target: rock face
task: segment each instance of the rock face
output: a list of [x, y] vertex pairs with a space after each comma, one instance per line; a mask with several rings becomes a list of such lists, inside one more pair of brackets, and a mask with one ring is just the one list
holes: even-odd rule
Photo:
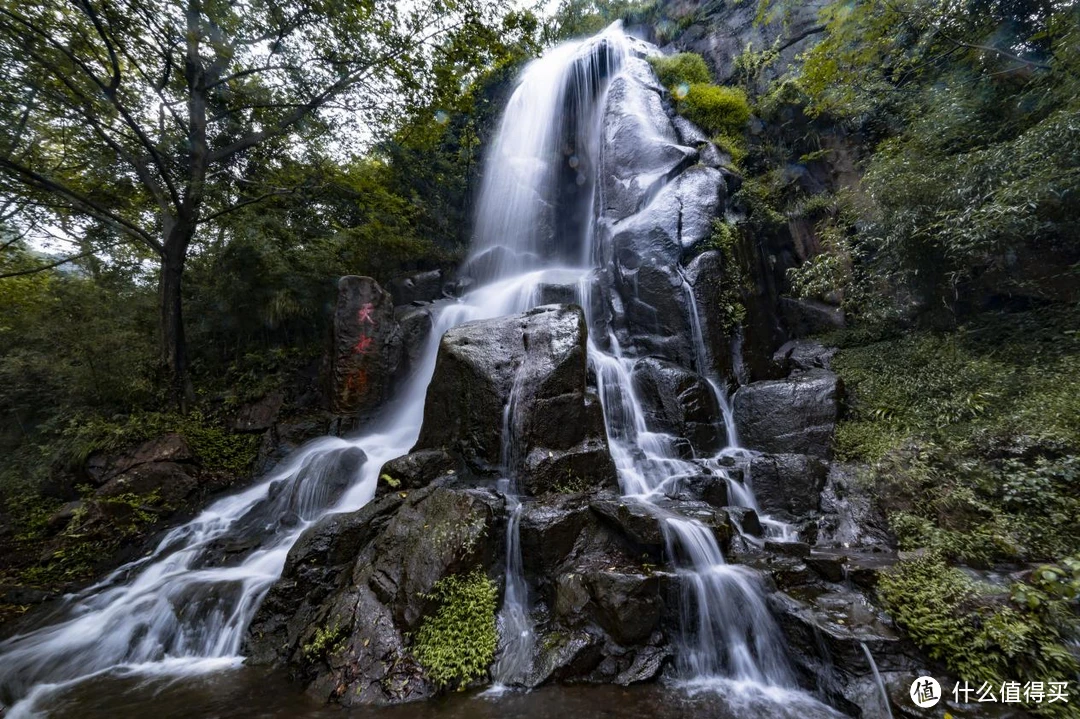
[[421, 488], [429, 484], [438, 477], [456, 472], [458, 463], [450, 454], [442, 450], [420, 450], [391, 460], [385, 463], [380, 471], [380, 480], [376, 491], [377, 495], [390, 491], [397, 491]]
[[633, 377], [639, 396], [646, 405], [646, 424], [651, 431], [663, 432], [687, 439], [699, 453], [712, 454], [722, 448], [725, 442], [723, 419], [719, 404], [713, 391], [704, 378], [672, 363], [655, 358], [643, 358], [634, 365]]
[[399, 379], [403, 379], [417, 368], [426, 346], [433, 327], [433, 321], [432, 312], [429, 306], [418, 307], [409, 305], [395, 308], [395, 317], [400, 329], [401, 342], [400, 347], [400, 356], [397, 366], [397, 374]]
[[804, 337], [843, 328], [846, 324], [844, 311], [838, 307], [817, 301], [784, 297], [779, 300], [780, 309], [786, 325], [790, 334], [795, 337]]
[[[327, 516], [307, 530], [290, 552], [281, 579], [272, 587], [249, 629], [244, 649], [250, 664], [287, 667], [313, 696], [347, 705], [383, 704], [427, 698], [436, 693], [414, 656], [410, 637], [439, 607], [426, 597], [441, 578], [482, 568], [493, 574], [501, 566], [505, 509], [501, 497], [487, 489], [467, 488], [450, 474], [419, 490], [389, 493], [356, 512]], [[520, 524], [525, 569], [536, 604], [548, 608], [535, 645], [530, 672], [520, 680], [528, 687], [556, 680], [629, 684], [656, 678], [671, 657], [663, 627], [676, 619], [678, 608], [665, 601], [667, 578], [641, 563], [640, 547], [624, 527], [594, 510], [589, 494], [553, 495], [525, 502]]]
[[646, 59], [652, 50], [638, 43], [626, 65], [626, 72], [612, 81], [603, 118], [602, 208], [598, 232], [602, 270], [588, 310], [598, 345], [606, 347], [609, 328], [622, 348], [639, 356], [656, 356], [706, 375], [726, 378], [732, 376], [731, 328], [724, 323], [730, 301], [721, 299], [724, 278], [718, 252], [700, 252], [714, 231], [714, 221], [729, 209], [728, 194], [741, 183], [724, 158], [699, 128], [673, 113], [667, 91], [658, 83]]
[[493, 565], [503, 499], [487, 490], [453, 488], [437, 484], [409, 493], [392, 493], [352, 513], [327, 516], [307, 531], [290, 552], [281, 579], [273, 586], [249, 629], [246, 649], [251, 664], [288, 665], [314, 696], [346, 705], [381, 704], [427, 698], [435, 691], [408, 649], [408, 635], [419, 627], [424, 618], [437, 609], [427, 597], [441, 578]]
[[[520, 315], [468, 323], [448, 331], [441, 340], [434, 376], [428, 390], [423, 427], [415, 449], [442, 449], [462, 458], [470, 469], [481, 473], [498, 471], [504, 463], [521, 476], [528, 491], [537, 495], [563, 484], [596, 485], [614, 483], [614, 468], [609, 455], [599, 401], [587, 385], [586, 332], [583, 312], [578, 306], [544, 306]], [[503, 443], [504, 426], [511, 438], [506, 448]]]
[[737, 70], [735, 60], [743, 50], [749, 46], [758, 51], [771, 47], [776, 43], [785, 43], [777, 62], [765, 70], [764, 79], [771, 80], [791, 65], [797, 55], [812, 45], [820, 36], [819, 13], [826, 3], [822, 0], [812, 0], [792, 7], [790, 11], [768, 18], [763, 22], [757, 21], [754, 7], [739, 5], [727, 5], [709, 13], [701, 20], [680, 33], [674, 44], [674, 51], [692, 51], [703, 55], [713, 70], [716, 82], [727, 83], [734, 77]]
[[828, 464], [816, 457], [793, 454], [765, 454], [753, 458], [750, 464], [750, 481], [760, 509], [767, 514], [790, 520], [815, 512], [820, 508], [821, 496], [828, 470]]
[[686, 268], [686, 277], [692, 289], [697, 306], [707, 365], [704, 371], [720, 378], [728, 378], [734, 375], [732, 359], [731, 332], [721, 319], [728, 315], [723, 283], [727, 275], [720, 252], [709, 249], [695, 257]]
[[392, 279], [389, 285], [389, 289], [396, 305], [405, 305], [415, 302], [431, 302], [441, 297], [443, 293], [444, 278], [441, 270], [434, 270]]
[[174, 508], [193, 495], [203, 486], [204, 480], [194, 453], [184, 438], [178, 434], [167, 434], [143, 443], [133, 449], [118, 455], [92, 455], [87, 461], [85, 470], [92, 484], [97, 487], [94, 495], [105, 498], [112, 498], [126, 494], [148, 495], [156, 492], [165, 505]]
[[330, 398], [332, 410], [337, 413], [367, 415], [388, 397], [390, 390], [390, 380], [397, 367], [401, 341], [391, 296], [369, 277], [345, 276], [339, 281], [337, 303], [333, 319], [333, 347], [330, 357]]
[[794, 374], [785, 379], [756, 382], [740, 388], [733, 397], [733, 413], [740, 440], [748, 448], [771, 453], [807, 454], [826, 458], [831, 455], [831, 441], [840, 410], [841, 385], [838, 376], [821, 368]]

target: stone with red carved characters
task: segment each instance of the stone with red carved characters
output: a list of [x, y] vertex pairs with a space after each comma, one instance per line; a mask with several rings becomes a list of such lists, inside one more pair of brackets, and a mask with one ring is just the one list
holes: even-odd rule
[[346, 276], [339, 281], [337, 302], [333, 322], [333, 345], [330, 360], [330, 390], [331, 408], [335, 413], [365, 416], [379, 406], [389, 395], [391, 380], [400, 358], [400, 330], [394, 315], [394, 304], [391, 296], [372, 277]]

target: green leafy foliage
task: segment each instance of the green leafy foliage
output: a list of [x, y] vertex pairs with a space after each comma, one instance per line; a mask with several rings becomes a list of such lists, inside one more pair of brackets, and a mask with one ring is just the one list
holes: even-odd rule
[[321, 658], [336, 651], [344, 640], [347, 634], [347, 628], [337, 625], [327, 627], [319, 627], [308, 642], [301, 649], [303, 655], [310, 661]]
[[833, 276], [841, 292], [876, 286], [895, 301], [907, 294], [929, 306], [957, 306], [985, 291], [1024, 294], [1054, 301], [1074, 301], [1078, 255], [1074, 241], [1080, 209], [1080, 107], [1076, 100], [1080, 86], [1080, 15], [1066, 3], [942, 2], [938, 0], [905, 0], [900, 2], [832, 3], [823, 14], [827, 31], [786, 85], [799, 87], [796, 108], [824, 121], [855, 128], [867, 138], [868, 153], [857, 216], [860, 230], [855, 253], [837, 248], [850, 264], [849, 272]]
[[[1065, 644], [1075, 638], [1079, 560], [1069, 559], [1058, 566], [1040, 567], [1033, 572], [1029, 582], [1014, 583], [1009, 596], [976, 583], [961, 571], [948, 566], [939, 554], [933, 553], [901, 563], [880, 578], [878, 594], [899, 625], [934, 659], [940, 661], [961, 678], [972, 682], [1033, 681], [1070, 681], [1080, 666]], [[1048, 716], [1074, 716], [1068, 707], [1034, 704], [1027, 708]]]
[[987, 567], [1001, 561], [1053, 561], [1080, 551], [1080, 528], [1073, 518], [1080, 513], [1080, 487], [1076, 455], [1080, 447], [1080, 407], [1077, 402], [1080, 345], [1074, 335], [1063, 329], [1075, 321], [1074, 310], [1045, 311], [981, 317], [951, 334], [920, 333], [842, 349], [833, 364], [845, 382], [851, 400], [849, 415], [838, 427], [835, 447], [840, 458], [867, 462], [866, 478], [904, 548], [932, 547], [951, 559]]
[[662, 56], [650, 57], [649, 61], [661, 83], [668, 88], [674, 88], [682, 84], [689, 86], [695, 84], [708, 84], [713, 80], [701, 54], [685, 52], [669, 56]]
[[428, 598], [437, 602], [437, 609], [425, 618], [414, 638], [413, 653], [433, 683], [441, 687], [453, 685], [463, 688], [471, 681], [484, 675], [494, 657], [498, 639], [495, 621], [497, 586], [478, 568], [467, 574], [446, 576], [437, 583]]
[[706, 249], [719, 251], [725, 272], [710, 281], [716, 282], [719, 296], [719, 322], [725, 332], [734, 332], [742, 323], [746, 316], [746, 308], [743, 298], [750, 282], [739, 254], [739, 245], [741, 240], [738, 229], [721, 218], [717, 218], [713, 224], [713, 230]]

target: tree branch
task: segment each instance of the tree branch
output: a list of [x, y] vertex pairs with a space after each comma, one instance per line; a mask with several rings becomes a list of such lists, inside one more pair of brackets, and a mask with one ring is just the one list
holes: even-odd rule
[[166, 165], [157, 148], [128, 110], [119, 100], [115, 87], [105, 84], [90, 67], [65, 45], [27, 19], [0, 6], [0, 13], [26, 28], [62, 54], [85, 74], [88, 79], [101, 90], [103, 94], [124, 120], [143, 146], [147, 149], [174, 204], [179, 207], [181, 199], [169, 176]]
[[244, 207], [261, 202], [272, 197], [294, 194], [295, 190], [277, 190], [260, 195], [240, 202], [227, 208], [215, 212], [200, 221], [200, 224], [209, 223], [223, 216], [238, 210]]
[[[385, 54], [342, 78], [329, 86], [281, 120], [271, 129], [253, 133], [211, 153], [210, 162], [217, 162], [250, 148], [268, 139], [285, 133], [300, 120], [319, 109], [329, 101], [355, 84], [374, 68], [397, 57], [403, 53], [403, 48]], [[422, 46], [431, 39], [449, 31], [462, 23], [457, 23], [448, 27], [435, 30], [427, 35], [416, 40], [413, 46]]]
[[0, 279], [3, 279], [39, 273], [95, 254], [96, 250], [92, 250], [45, 265], [25, 270], [18, 271], [0, 274]]
[[83, 194], [4, 157], [0, 157], [0, 169], [6, 169], [8, 173], [15, 176], [24, 184], [67, 197], [86, 212], [143, 242], [160, 254], [163, 252], [163, 247], [152, 235], [136, 225], [102, 206]]

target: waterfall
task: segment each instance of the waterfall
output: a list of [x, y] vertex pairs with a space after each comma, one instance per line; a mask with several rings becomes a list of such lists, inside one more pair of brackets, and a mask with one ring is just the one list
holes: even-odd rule
[[497, 689], [523, 682], [530, 668], [535, 641], [535, 632], [531, 619], [528, 587], [524, 574], [520, 537], [520, 523], [523, 507], [517, 475], [513, 468], [517, 466], [515, 447], [518, 434], [517, 408], [524, 374], [519, 366], [503, 416], [501, 463], [505, 477], [499, 481], [499, 489], [506, 498], [509, 510], [506, 530], [504, 599], [498, 619], [500, 642], [499, 656], [492, 670]]
[[[596, 312], [594, 273], [606, 269], [612, 251], [600, 248], [598, 210], [604, 166], [602, 126], [608, 89], [629, 62], [631, 41], [615, 25], [595, 37], [557, 47], [527, 66], [506, 109], [486, 162], [473, 248], [461, 271], [474, 286], [459, 301], [433, 307], [434, 326], [414, 373], [375, 424], [356, 437], [319, 439], [294, 452], [287, 462], [247, 490], [213, 503], [192, 521], [171, 531], [148, 556], [130, 563], [91, 588], [66, 598], [61, 621], [0, 642], [0, 703], [12, 705], [7, 719], [28, 715], [53, 692], [104, 673], [185, 674], [211, 671], [239, 663], [242, 638], [261, 600], [282, 571], [288, 551], [307, 527], [329, 513], [354, 511], [372, 499], [382, 463], [407, 453], [418, 439], [426, 392], [443, 332], [462, 323], [525, 311], [538, 304], [544, 284], [576, 284], [589, 327], [588, 359], [594, 371], [612, 453], [623, 493], [651, 503], [661, 497], [666, 484], [701, 470], [678, 454], [674, 437], [649, 430], [630, 373], [637, 358]], [[778, 633], [752, 571], [726, 564], [713, 534], [697, 521], [670, 515], [663, 522], [670, 559], [683, 588], [677, 665], [685, 679], [726, 677], [777, 687], [794, 686]], [[494, 673], [509, 683], [526, 671], [534, 640], [517, 534], [523, 506], [511, 475], [503, 485], [510, 509], [507, 531], [506, 589], [501, 621], [504, 641]], [[726, 395], [714, 379], [708, 379], [727, 420], [729, 453], [738, 445]], [[691, 291], [693, 340], [700, 372], [705, 373], [705, 349]], [[513, 466], [513, 402], [506, 408], [504, 462]], [[335, 496], [325, 489], [330, 474], [348, 487]]]

